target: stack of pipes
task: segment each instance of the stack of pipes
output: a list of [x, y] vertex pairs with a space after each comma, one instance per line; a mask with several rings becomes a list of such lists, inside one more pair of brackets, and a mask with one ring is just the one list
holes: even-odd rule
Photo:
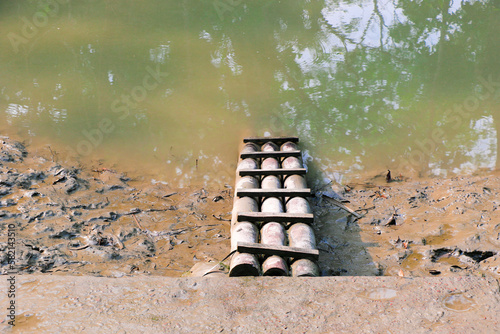
[[[312, 229], [309, 225], [302, 223], [296, 223], [289, 226], [288, 233], [289, 245], [293, 247], [311, 249], [316, 249], [316, 243], [314, 233]], [[292, 272], [292, 276], [319, 276], [319, 269], [316, 263], [308, 259], [295, 259], [291, 264]], [[312, 213], [308, 200], [302, 197], [294, 197], [286, 199], [286, 213]], [[307, 183], [305, 177], [300, 175], [290, 175], [284, 179], [284, 187], [287, 189], [303, 189], [307, 188]], [[282, 164], [284, 169], [289, 169], [302, 168], [303, 166], [301, 159], [294, 157], [287, 157]], [[282, 151], [298, 150], [297, 144], [289, 142], [282, 145]]]
[[[245, 212], [257, 212], [270, 213], [313, 213], [306, 198], [299, 197], [281, 198], [264, 196], [259, 203], [254, 197], [238, 197], [236, 192], [233, 209], [231, 224], [231, 250], [235, 251], [239, 242], [248, 243], [259, 243], [269, 246], [288, 246], [309, 249], [316, 249], [314, 233], [309, 225], [302, 223], [289, 224], [287, 231], [285, 223], [273, 222], [254, 223], [246, 221], [238, 222], [238, 213]], [[276, 255], [264, 256], [236, 252], [231, 259], [230, 270], [230, 276], [289, 276], [291, 271], [291, 276], [319, 276], [319, 270], [315, 262], [307, 259], [284, 258]], [[284, 188], [289, 189], [307, 189], [305, 177], [293, 174], [286, 176], [268, 175], [263, 177], [245, 176], [240, 176], [239, 171], [243, 169], [257, 169], [268, 170], [281, 168], [286, 169], [304, 168], [301, 159], [291, 156], [282, 159], [271, 157], [264, 158], [260, 164], [258, 160], [250, 158], [240, 159], [236, 173], [236, 189], [260, 189], [264, 190]], [[240, 153], [280, 151], [280, 148], [273, 142], [268, 142], [260, 147], [253, 143], [246, 143]], [[298, 149], [296, 144], [292, 142], [286, 142], [281, 147], [281, 151], [292, 151]]]
[[[238, 198], [235, 193], [231, 223], [231, 251], [236, 251], [238, 242], [247, 242], [254, 243], [258, 242], [258, 230], [256, 225], [250, 222], [238, 222], [238, 212], [258, 212], [259, 210], [257, 201], [253, 198], [249, 197], [244, 197]], [[256, 256], [252, 254], [236, 252], [232, 257], [230, 265], [230, 276], [257, 276], [261, 274], [259, 261]], [[259, 188], [259, 181], [256, 177], [250, 176], [240, 176], [239, 171], [243, 169], [257, 169], [258, 165], [256, 159], [247, 158], [239, 161], [236, 172], [236, 176], [235, 189], [254, 189]], [[247, 143], [240, 152], [243, 153], [258, 152], [258, 146], [252, 143]]]

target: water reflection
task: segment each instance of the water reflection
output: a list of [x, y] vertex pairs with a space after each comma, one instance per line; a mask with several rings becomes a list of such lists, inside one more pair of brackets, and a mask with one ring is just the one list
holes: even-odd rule
[[[0, 12], [2, 31], [9, 32], [1, 42], [0, 116], [9, 128], [20, 129], [31, 135], [50, 136], [83, 156], [108, 155], [138, 165], [148, 164], [157, 168], [165, 179], [186, 183], [193, 181], [231, 183], [238, 143], [243, 135], [262, 135], [267, 131], [277, 135], [299, 135], [317, 166], [329, 176], [390, 168], [401, 173], [416, 172], [443, 175], [466, 172], [481, 167], [496, 168], [500, 160], [498, 140], [499, 50], [500, 10], [496, 1], [379, 1], [375, 0], [270, 2], [258, 1], [220, 9], [211, 2], [185, 1], [157, 1], [124, 4], [111, 1], [89, 0], [60, 6], [52, 11], [31, 0], [3, 3]], [[45, 12], [46, 22], [39, 21]]]

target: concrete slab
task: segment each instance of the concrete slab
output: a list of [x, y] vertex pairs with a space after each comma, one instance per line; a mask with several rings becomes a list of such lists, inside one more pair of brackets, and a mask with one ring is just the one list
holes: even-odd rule
[[[4, 313], [0, 327], [5, 333], [159, 333], [363, 333], [500, 333], [500, 294], [498, 281], [474, 277], [413, 278], [389, 277], [256, 278], [193, 278], [141, 277], [107, 278], [79, 276], [23, 275], [16, 277], [16, 327], [9, 326], [6, 317], [9, 300], [6, 293], [1, 293], [0, 306]], [[3, 276], [0, 285], [1, 291], [8, 291], [7, 276]]]

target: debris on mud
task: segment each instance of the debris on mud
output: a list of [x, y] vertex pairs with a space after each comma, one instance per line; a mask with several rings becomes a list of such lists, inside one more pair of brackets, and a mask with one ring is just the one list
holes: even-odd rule
[[87, 167], [76, 161], [61, 162], [54, 160], [53, 149], [37, 150], [36, 156], [22, 144], [2, 136], [0, 145], [0, 272], [6, 273], [9, 260], [7, 256], [7, 232], [9, 224], [15, 225], [16, 271], [21, 274], [47, 272], [60, 274], [105, 276], [146, 275], [182, 276], [196, 263], [195, 259], [215, 261], [224, 257], [229, 249], [229, 222], [215, 217], [229, 217], [232, 203], [230, 189], [206, 189], [199, 187], [173, 189], [164, 182], [153, 182], [151, 177], [146, 174], [122, 173], [98, 164]]
[[[390, 183], [384, 178], [384, 174], [366, 178], [365, 182], [342, 185], [329, 185], [334, 191], [340, 189], [342, 195], [356, 212], [363, 212], [362, 218], [353, 218], [351, 214], [339, 208], [323, 197], [315, 197], [314, 208], [317, 217], [315, 226], [320, 252], [320, 267], [325, 275], [383, 275], [398, 276], [399, 271], [404, 270], [406, 276], [423, 276], [438, 275], [442, 276], [487, 275], [500, 279], [500, 217], [498, 196], [500, 189], [500, 178], [497, 172], [490, 172], [483, 174], [442, 179], [437, 178], [412, 180], [400, 176], [396, 179], [391, 177]], [[322, 187], [321, 192], [329, 191]]]
[[[14, 224], [16, 234], [16, 270], [21, 274], [46, 273], [119, 277], [130, 275], [157, 275], [178, 276], [193, 274], [189, 269], [196, 265], [197, 271], [208, 269], [206, 263], [217, 264], [230, 250], [229, 234], [232, 203], [232, 187], [214, 189], [205, 187], [174, 188], [144, 171], [123, 173], [100, 162], [91, 161], [86, 165], [68, 158], [64, 160], [50, 148], [38, 149], [36, 154], [22, 144], [5, 137], [0, 137], [0, 272], [6, 273], [9, 260], [7, 253], [7, 229]], [[357, 184], [330, 184], [314, 191], [316, 195], [311, 200], [316, 219], [314, 225], [320, 257], [319, 264], [323, 275], [385, 275], [398, 276], [403, 271], [404, 277], [484, 275], [500, 278], [500, 214], [499, 205], [500, 177], [494, 173], [443, 179], [409, 179], [393, 171], [389, 182], [385, 173]]]

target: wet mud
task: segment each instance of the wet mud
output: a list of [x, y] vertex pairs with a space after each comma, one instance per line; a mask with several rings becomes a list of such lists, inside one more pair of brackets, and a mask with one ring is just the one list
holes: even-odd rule
[[[8, 268], [7, 233], [11, 224], [15, 224], [16, 242], [16, 269], [20, 274], [49, 273], [63, 275], [85, 275], [115, 277], [140, 275], [203, 276], [208, 270], [217, 277], [226, 270], [217, 264], [230, 253], [230, 221], [234, 189], [230, 186], [177, 188], [165, 182], [160, 182], [146, 171], [122, 172], [118, 166], [110, 166], [104, 161], [82, 161], [68, 156], [49, 146], [31, 147], [5, 137], [0, 137], [0, 271], [5, 274]], [[500, 176], [490, 173], [446, 179], [408, 179], [401, 176], [387, 182], [385, 175], [360, 176], [357, 181], [341, 185], [330, 183], [313, 190], [315, 195], [311, 200], [316, 219], [314, 226], [320, 256], [319, 265], [323, 276], [351, 275], [419, 277], [432, 276], [485, 276], [500, 277], [500, 199]]]
[[[320, 265], [324, 275], [382, 275], [407, 277], [444, 276], [464, 276], [468, 275], [500, 277], [500, 217], [498, 193], [500, 189], [500, 177], [494, 171], [475, 175], [443, 179], [438, 178], [412, 180], [401, 176], [388, 182], [385, 174], [367, 177], [363, 180], [344, 185], [330, 184], [323, 187], [316, 192], [315, 205], [317, 218], [316, 231], [320, 253]], [[334, 200], [339, 200], [358, 214], [359, 218], [337, 206]]]
[[230, 250], [229, 223], [232, 201], [232, 189], [185, 188], [175, 189], [145, 173], [122, 173], [99, 161], [85, 165], [62, 155], [48, 146], [30, 150], [20, 143], [3, 136], [0, 140], [0, 256], [1, 272], [6, 274], [8, 261], [7, 248], [7, 234], [10, 224], [14, 224], [16, 253], [15, 260], [16, 271], [21, 274], [45, 273], [118, 277], [129, 275], [154, 275], [183, 276], [195, 263], [221, 260]]

